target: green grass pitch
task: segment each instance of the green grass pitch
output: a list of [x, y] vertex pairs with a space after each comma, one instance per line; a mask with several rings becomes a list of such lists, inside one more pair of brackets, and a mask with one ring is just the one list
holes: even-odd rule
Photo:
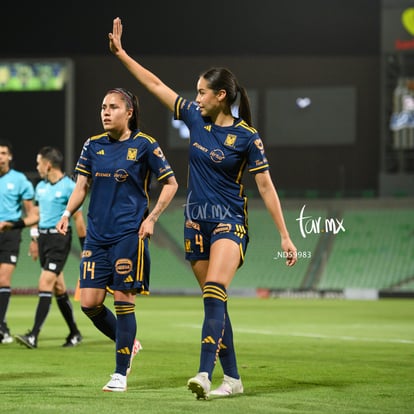
[[[144, 348], [134, 362], [126, 393], [105, 393], [100, 390], [114, 369], [114, 345], [94, 328], [80, 310], [79, 303], [74, 302], [78, 322], [85, 340], [77, 348], [67, 349], [61, 347], [67, 334], [67, 329], [54, 301], [39, 339], [38, 350], [29, 350], [15, 343], [0, 346], [0, 406], [3, 413], [174, 413], [308, 413], [323, 414], [414, 413], [414, 300], [394, 300], [362, 301], [340, 300], [230, 298], [229, 304], [234, 330], [239, 366], [245, 389], [245, 394], [229, 398], [198, 401], [186, 388], [186, 380], [196, 373], [198, 366], [202, 312], [202, 298], [150, 296], [137, 298], [138, 336]], [[23, 333], [31, 327], [37, 300], [36, 296], [17, 296], [12, 296], [8, 314], [8, 321], [13, 334]], [[218, 363], [213, 376], [213, 387], [219, 384], [222, 372]], [[112, 306], [112, 296], [106, 300]]]

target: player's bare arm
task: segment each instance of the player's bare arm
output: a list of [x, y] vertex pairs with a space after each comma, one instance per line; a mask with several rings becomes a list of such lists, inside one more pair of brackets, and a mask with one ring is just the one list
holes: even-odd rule
[[281, 236], [281, 246], [283, 251], [287, 253], [286, 265], [293, 266], [297, 260], [297, 249], [291, 240], [285, 223], [279, 198], [271, 178], [269, 170], [255, 175], [255, 180], [260, 194], [266, 207], [270, 214]]
[[127, 54], [127, 52], [123, 49], [121, 41], [123, 27], [120, 18], [116, 17], [113, 21], [113, 32], [108, 34], [109, 40], [109, 46], [110, 50], [123, 64], [134, 77], [151, 93], [156, 97], [168, 108], [172, 111], [174, 110], [174, 104], [178, 95], [178, 94], [166, 85], [156, 76], [151, 72], [145, 68]]
[[56, 226], [56, 229], [62, 234], [66, 234], [68, 229], [70, 216], [76, 212], [80, 207], [83, 203], [87, 195], [89, 187], [89, 180], [86, 176], [78, 175], [75, 187], [69, 200], [64, 214]]
[[144, 239], [153, 235], [154, 231], [154, 226], [162, 212], [166, 209], [171, 202], [176, 193], [178, 186], [177, 182], [174, 176], [168, 178], [164, 184], [157, 201], [153, 209], [146, 219], [142, 223], [138, 233], [140, 238]]

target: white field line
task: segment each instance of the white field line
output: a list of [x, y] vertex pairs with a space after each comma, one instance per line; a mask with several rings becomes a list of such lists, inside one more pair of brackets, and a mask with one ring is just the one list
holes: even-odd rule
[[[414, 340], [403, 339], [395, 338], [375, 338], [369, 337], [347, 336], [341, 336], [329, 335], [314, 333], [305, 333], [293, 332], [287, 333], [279, 332], [268, 330], [259, 330], [243, 328], [233, 328], [234, 333], [240, 333], [256, 335], [279, 336], [296, 337], [300, 337], [320, 339], [330, 339], [348, 341], [374, 342], [391, 343], [410, 344], [414, 344]], [[181, 324], [176, 326], [187, 328], [197, 329], [201, 329], [201, 325], [189, 324]]]

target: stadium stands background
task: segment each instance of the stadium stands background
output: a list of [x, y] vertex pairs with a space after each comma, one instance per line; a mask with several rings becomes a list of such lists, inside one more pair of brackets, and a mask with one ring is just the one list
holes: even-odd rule
[[[137, 83], [108, 51], [107, 33], [111, 30], [113, 17], [120, 16], [125, 24], [124, 45], [128, 51], [175, 89], [191, 98], [199, 72], [211, 66], [228, 66], [236, 73], [241, 84], [254, 93], [254, 121], [264, 140], [275, 183], [281, 196], [289, 228], [300, 252], [311, 252], [311, 257], [304, 257], [294, 269], [286, 269], [276, 257], [279, 242], [268, 216], [257, 197], [253, 180], [246, 175], [246, 190], [250, 198], [251, 241], [246, 262], [233, 283], [233, 289], [246, 293], [262, 290], [265, 295], [293, 291], [316, 292], [343, 292], [347, 289], [372, 290], [402, 294], [414, 291], [414, 233], [413, 200], [406, 191], [395, 189], [390, 198], [380, 197], [380, 179], [383, 167], [383, 82], [381, 44], [381, 9], [391, 2], [384, 0], [294, 0], [284, 1], [264, 0], [255, 3], [245, 0], [222, 2], [213, 0], [203, 5], [193, 1], [184, 0], [176, 3], [165, 3], [161, 12], [158, 3], [75, 1], [65, 5], [44, 6], [25, 1], [20, 5], [18, 15], [4, 20], [0, 29], [4, 40], [0, 52], [0, 60], [24, 59], [69, 58], [74, 63], [74, 154], [64, 154], [76, 160], [85, 138], [100, 131], [99, 107], [105, 90], [120, 86], [130, 89], [139, 96], [142, 109], [142, 129], [159, 140], [175, 170], [181, 187], [176, 201], [160, 222], [152, 243], [153, 267], [152, 286], [154, 291], [190, 293], [198, 289], [182, 254], [182, 208], [186, 177], [186, 150], [171, 138], [171, 120], [167, 111]], [[40, 93], [30, 96], [23, 94], [0, 94], [4, 122], [3, 135], [15, 144], [15, 166], [35, 178], [35, 152], [42, 145], [54, 144], [64, 149], [63, 137], [65, 129], [62, 107], [64, 100], [63, 95]], [[309, 132], [309, 142], [280, 143], [269, 127], [273, 112], [268, 92], [295, 89], [306, 91], [346, 90], [351, 92], [353, 128], [346, 141], [336, 139], [347, 125], [341, 123], [341, 108], [332, 112]], [[343, 220], [345, 230], [333, 236], [324, 232], [301, 235], [297, 219], [304, 204], [309, 216], [323, 219], [333, 217]], [[21, 258], [14, 280], [15, 289], [33, 289], [37, 283], [38, 272], [26, 255], [27, 246], [23, 243]], [[73, 286], [77, 276], [78, 251], [75, 239], [73, 255], [67, 266], [67, 277]], [[322, 134], [332, 122], [337, 123], [330, 142], [319, 141], [318, 131]]]

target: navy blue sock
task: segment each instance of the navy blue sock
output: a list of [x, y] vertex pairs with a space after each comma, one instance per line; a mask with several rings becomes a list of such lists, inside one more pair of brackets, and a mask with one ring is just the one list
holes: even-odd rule
[[203, 290], [204, 312], [204, 320], [202, 330], [201, 352], [199, 372], [207, 372], [210, 380], [216, 363], [223, 334], [225, 318], [225, 305], [227, 298], [226, 290], [223, 285], [213, 282], [207, 282], [204, 286]]
[[116, 340], [117, 321], [115, 315], [103, 304], [93, 308], [82, 307], [81, 309], [85, 314], [102, 333], [114, 341]]
[[230, 319], [227, 308], [227, 301], [225, 307], [225, 323], [224, 334], [222, 340], [220, 348], [219, 356], [220, 362], [222, 366], [224, 374], [233, 378], [239, 379], [240, 377], [238, 372], [237, 365], [236, 357], [233, 340], [233, 334], [232, 327]]
[[116, 367], [115, 372], [125, 376], [129, 363], [132, 349], [136, 334], [137, 329], [135, 313], [135, 304], [127, 302], [116, 301], [114, 304], [117, 317], [116, 349]]

